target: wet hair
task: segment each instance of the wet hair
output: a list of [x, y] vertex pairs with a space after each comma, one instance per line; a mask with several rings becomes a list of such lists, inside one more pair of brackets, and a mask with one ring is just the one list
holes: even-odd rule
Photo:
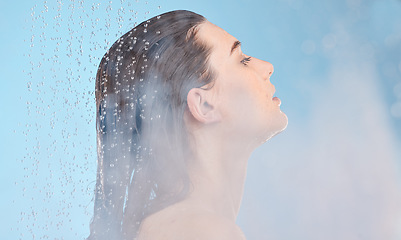
[[166, 13], [143, 22], [122, 36], [114, 43], [101, 60], [96, 77], [96, 102], [97, 116], [96, 120], [98, 161], [97, 175], [94, 204], [94, 215], [91, 223], [89, 240], [100, 239], [135, 239], [142, 221], [148, 216], [187, 197], [190, 183], [187, 168], [191, 153], [188, 143], [189, 136], [184, 123], [184, 113], [188, 107], [186, 100], [189, 89], [201, 87], [214, 81], [215, 75], [209, 63], [211, 48], [205, 45], [197, 36], [198, 26], [207, 20], [202, 16], [189, 11], [180, 10]]

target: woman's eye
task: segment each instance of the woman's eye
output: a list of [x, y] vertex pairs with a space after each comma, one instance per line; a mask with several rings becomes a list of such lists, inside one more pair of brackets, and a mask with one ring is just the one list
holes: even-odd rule
[[247, 65], [248, 63], [251, 59], [251, 57], [246, 57], [248, 58], [245, 58], [242, 60], [241, 61], [242, 64]]

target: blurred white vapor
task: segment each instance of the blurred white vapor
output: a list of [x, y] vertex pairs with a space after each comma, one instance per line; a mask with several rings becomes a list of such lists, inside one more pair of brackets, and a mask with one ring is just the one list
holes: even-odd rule
[[[263, 186], [256, 193], [247, 192], [244, 197], [244, 217], [257, 219], [256, 224], [244, 220], [245, 232], [250, 239], [345, 240], [395, 240], [400, 239], [401, 195], [399, 173], [401, 168], [397, 164], [397, 150], [395, 138], [390, 122], [391, 114], [381, 94], [379, 75], [376, 68], [374, 49], [367, 55], [362, 49], [368, 44], [351, 35], [344, 28], [332, 33], [337, 38], [336, 51], [328, 52], [327, 56], [332, 63], [326, 77], [330, 81], [323, 81], [319, 90], [312, 91], [307, 103], [313, 102], [309, 117], [303, 124], [289, 121], [289, 127], [282, 135], [268, 143], [254, 154], [263, 161], [257, 169], [252, 168], [254, 163], [250, 162], [247, 184]], [[263, 179], [262, 183], [256, 182], [256, 178]], [[393, 111], [399, 113], [398, 107]]]

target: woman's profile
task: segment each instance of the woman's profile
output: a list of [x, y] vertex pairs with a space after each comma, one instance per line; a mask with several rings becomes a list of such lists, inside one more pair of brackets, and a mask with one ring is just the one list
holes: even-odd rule
[[240, 49], [241, 44], [237, 39], [196, 13], [181, 10], [166, 13], [143, 22], [122, 36], [114, 43], [101, 60], [96, 79], [96, 88], [98, 165], [93, 218], [88, 239], [186, 240], [190, 239], [209, 240], [238, 240], [246, 238], [235, 223], [243, 192], [247, 162], [253, 150], [284, 129], [287, 124], [287, 117], [280, 109], [280, 100], [274, 96], [275, 88], [270, 81], [273, 70], [272, 64], [246, 55]]

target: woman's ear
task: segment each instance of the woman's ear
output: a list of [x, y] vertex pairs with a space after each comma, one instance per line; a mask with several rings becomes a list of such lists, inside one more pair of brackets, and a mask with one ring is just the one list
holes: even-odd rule
[[221, 120], [221, 116], [218, 110], [213, 102], [209, 98], [210, 94], [209, 90], [205, 90], [198, 88], [192, 88], [188, 93], [187, 98], [187, 102], [189, 110], [192, 116], [198, 121], [202, 123], [210, 123], [217, 122]]

